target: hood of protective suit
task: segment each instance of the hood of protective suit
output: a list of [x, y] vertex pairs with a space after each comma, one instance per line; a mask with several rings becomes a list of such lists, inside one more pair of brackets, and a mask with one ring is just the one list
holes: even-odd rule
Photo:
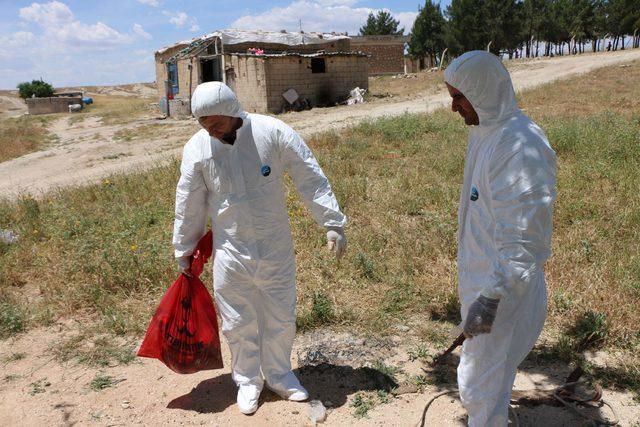
[[192, 114], [197, 118], [208, 116], [217, 115], [235, 117], [242, 117], [244, 114], [242, 107], [233, 91], [226, 85], [220, 82], [206, 82], [197, 86], [192, 96], [191, 103]]
[[500, 122], [512, 116], [519, 111], [516, 103], [514, 90], [509, 73], [497, 56], [485, 51], [470, 51], [455, 59], [445, 70], [445, 82], [459, 90], [470, 102], [478, 114], [480, 126], [490, 126]]

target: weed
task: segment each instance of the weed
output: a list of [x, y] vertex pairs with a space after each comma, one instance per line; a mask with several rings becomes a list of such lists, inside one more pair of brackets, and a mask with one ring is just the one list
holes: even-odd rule
[[564, 288], [560, 287], [553, 296], [553, 307], [561, 313], [564, 313], [569, 311], [573, 305], [574, 299], [572, 295], [567, 292]]
[[416, 347], [418, 348], [410, 349], [408, 352], [410, 361], [420, 360], [423, 361], [428, 361], [431, 356], [430, 353], [426, 347]]
[[375, 407], [376, 403], [373, 397], [367, 395], [362, 392], [357, 392], [350, 402], [350, 407], [354, 408], [353, 416], [357, 418], [364, 418], [368, 416], [368, 412]]
[[90, 366], [109, 366], [115, 364], [128, 364], [135, 360], [135, 353], [133, 344], [129, 342], [121, 343], [117, 342], [116, 339], [108, 335], [95, 335], [94, 331], [88, 330], [81, 334], [56, 342], [50, 349], [57, 359], [63, 361], [76, 360], [78, 363]]
[[398, 374], [402, 373], [402, 369], [396, 366], [387, 365], [381, 361], [376, 361], [372, 366], [372, 368], [385, 376], [390, 378], [396, 381]]
[[608, 335], [609, 327], [604, 313], [598, 312], [588, 311], [581, 316], [577, 323], [567, 332], [576, 339], [576, 345], [578, 350], [592, 349], [601, 347]]
[[7, 363], [18, 361], [23, 359], [27, 356], [26, 355], [25, 353], [12, 353], [4, 357], [3, 360], [6, 364]]
[[381, 389], [377, 390], [376, 391], [376, 392], [378, 399], [381, 404], [384, 404], [389, 403], [390, 399], [390, 394], [388, 391]]
[[0, 294], [0, 338], [5, 338], [23, 331], [26, 326], [26, 315], [22, 307], [14, 302], [5, 297]]
[[5, 383], [6, 382], [9, 382], [14, 381], [20, 378], [20, 375], [14, 374], [7, 374], [9, 375], [5, 375], [3, 379]]
[[89, 388], [94, 391], [101, 391], [109, 387], [113, 387], [125, 379], [116, 379], [112, 376], [101, 374], [97, 374], [92, 380], [89, 385]]
[[368, 279], [372, 279], [372, 280], [376, 278], [375, 270], [375, 266], [373, 260], [369, 258], [366, 254], [362, 252], [358, 252], [356, 256], [356, 267], [361, 271], [361, 276]]
[[332, 323], [337, 318], [334, 310], [332, 301], [324, 291], [315, 291], [312, 295], [312, 301], [311, 308], [304, 311], [296, 320], [298, 328], [303, 330]]
[[428, 378], [424, 375], [414, 375], [409, 378], [409, 382], [416, 385], [417, 387], [422, 388], [430, 383]]
[[353, 416], [357, 418], [364, 418], [368, 417], [368, 412], [379, 404], [385, 404], [389, 403], [391, 399], [391, 395], [388, 390], [382, 389], [378, 389], [372, 392], [359, 392], [355, 394], [350, 403], [350, 407], [354, 408]]
[[52, 385], [51, 384], [46, 378], [44, 378], [29, 384], [30, 390], [29, 389], [29, 394], [33, 396], [37, 394], [44, 393], [46, 392], [46, 388]]

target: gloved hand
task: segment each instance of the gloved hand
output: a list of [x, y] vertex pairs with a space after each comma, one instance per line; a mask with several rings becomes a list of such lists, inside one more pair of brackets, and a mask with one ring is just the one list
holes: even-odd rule
[[344, 234], [344, 229], [337, 227], [335, 228], [329, 228], [327, 232], [327, 239], [328, 243], [327, 246], [329, 250], [335, 252], [336, 259], [340, 259], [346, 250], [347, 242], [346, 236]]
[[191, 260], [191, 256], [184, 256], [176, 259], [177, 263], [178, 263], [180, 272], [184, 274], [189, 277], [192, 277], [191, 270], [190, 271]]
[[469, 308], [463, 330], [464, 334], [467, 338], [486, 333], [490, 333], [495, 319], [499, 302], [499, 299], [491, 299], [481, 295], [472, 304]]

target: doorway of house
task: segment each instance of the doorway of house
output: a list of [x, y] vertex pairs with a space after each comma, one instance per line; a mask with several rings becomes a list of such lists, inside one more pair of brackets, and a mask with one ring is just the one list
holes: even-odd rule
[[201, 67], [201, 72], [202, 82], [219, 81], [223, 81], [222, 75], [221, 62], [221, 58], [218, 56], [212, 58], [202, 59], [200, 63]]

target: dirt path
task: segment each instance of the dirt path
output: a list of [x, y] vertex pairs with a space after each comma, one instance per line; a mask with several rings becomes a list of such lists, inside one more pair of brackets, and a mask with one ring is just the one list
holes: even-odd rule
[[[42, 151], [11, 160], [0, 164], [0, 195], [10, 197], [23, 193], [39, 194], [58, 187], [93, 183], [110, 174], [153, 166], [169, 158], [180, 154], [181, 147], [191, 134], [199, 128], [195, 120], [138, 121], [115, 127], [102, 124], [96, 118], [69, 125], [68, 118], [63, 118], [54, 123], [50, 130], [59, 138], [59, 142]], [[444, 90], [428, 92], [424, 92], [408, 98], [377, 99], [372, 102], [358, 105], [321, 108], [278, 116], [292, 126], [305, 137], [320, 131], [343, 128], [363, 120], [386, 116], [430, 111], [448, 104], [448, 97]], [[588, 72], [596, 68], [629, 62], [640, 58], [640, 49], [624, 51], [547, 59], [517, 60], [508, 64], [517, 90], [530, 88], [574, 75]], [[134, 132], [139, 126], [165, 126], [160, 136], [130, 140], [113, 138], [116, 133], [126, 128]]]
[[[269, 391], [263, 391], [258, 412], [250, 417], [240, 414], [235, 404], [236, 389], [229, 374], [230, 357], [227, 345], [223, 344], [225, 366], [222, 370], [186, 375], [175, 374], [155, 360], [141, 359], [129, 365], [91, 368], [73, 363], [60, 363], [54, 360], [48, 347], [73, 332], [63, 324], [46, 329], [36, 330], [3, 343], [0, 358], [4, 378], [0, 380], [0, 425], [92, 425], [115, 426], [141, 424], [146, 425], [301, 426], [310, 425], [307, 404], [283, 401]], [[413, 328], [403, 327], [410, 330], [398, 336], [380, 340], [322, 330], [299, 335], [294, 346], [292, 362], [302, 382], [310, 390], [311, 398], [321, 400], [328, 410], [327, 426], [358, 425], [413, 426], [420, 420], [425, 403], [435, 394], [455, 388], [456, 354], [447, 364], [436, 371], [423, 371], [424, 363], [409, 356], [418, 343], [412, 336]], [[516, 380], [516, 389], [552, 389], [563, 383], [570, 370], [566, 365], [548, 362], [538, 363], [532, 359], [524, 362]], [[544, 405], [540, 406], [519, 406], [514, 409], [521, 426], [567, 426], [584, 425], [583, 421], [565, 408]], [[464, 426], [465, 412], [455, 396], [446, 396], [437, 400], [429, 411], [426, 425], [451, 426]], [[623, 426], [632, 426], [634, 421], [640, 418], [640, 408], [629, 393], [605, 390], [603, 397], [615, 407]], [[395, 384], [420, 375], [428, 383], [422, 391], [411, 390], [396, 397], [376, 390], [389, 390], [395, 385], [391, 375], [395, 376]], [[364, 418], [355, 417], [354, 398], [358, 392], [373, 405]], [[112, 378], [104, 389], [92, 389], [90, 383], [99, 376]], [[604, 367], [612, 357], [598, 355], [591, 363]], [[394, 375], [375, 364], [381, 362], [395, 370]], [[610, 416], [606, 410], [590, 414]]]
[[27, 111], [27, 107], [25, 103], [22, 99], [14, 96], [8, 96], [0, 95], [0, 118], [11, 117], [17, 117], [23, 115]]

